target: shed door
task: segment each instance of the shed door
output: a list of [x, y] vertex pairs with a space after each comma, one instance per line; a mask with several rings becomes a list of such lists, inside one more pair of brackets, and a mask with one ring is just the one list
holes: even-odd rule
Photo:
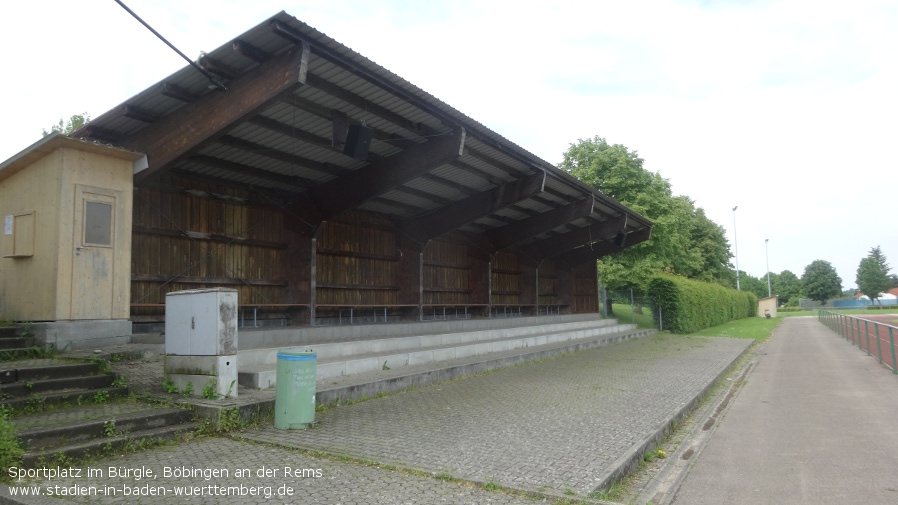
[[76, 189], [74, 216], [74, 254], [72, 276], [71, 319], [111, 319], [113, 315], [114, 285], [114, 274], [116, 207], [116, 191], [78, 185]]

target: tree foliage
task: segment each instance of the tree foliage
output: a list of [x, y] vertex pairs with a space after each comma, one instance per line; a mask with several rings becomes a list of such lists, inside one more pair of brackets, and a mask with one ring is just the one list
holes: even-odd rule
[[784, 302], [788, 303], [789, 300], [800, 297], [802, 289], [801, 282], [797, 275], [789, 270], [784, 270], [772, 278], [772, 287], [773, 293], [779, 297]]
[[829, 299], [840, 295], [842, 288], [842, 280], [837, 274], [833, 266], [828, 262], [824, 260], [815, 260], [805, 268], [801, 281], [805, 295], [813, 300], [824, 303]]
[[44, 129], [41, 135], [46, 136], [54, 132], [59, 132], [65, 135], [69, 135], [89, 121], [90, 119], [89, 113], [85, 112], [81, 114], [76, 114], [72, 116], [67, 120], [60, 118], [57, 124], [52, 125], [49, 130]]
[[613, 255], [602, 258], [599, 263], [599, 275], [602, 282], [612, 289], [632, 288], [640, 293], [645, 293], [652, 276], [659, 272], [675, 273], [689, 278], [729, 285], [730, 270], [729, 259], [732, 255], [723, 228], [709, 219], [701, 208], [696, 208], [693, 201], [685, 196], [674, 196], [669, 182], [658, 174], [650, 172], [643, 167], [643, 160], [633, 151], [620, 144], [611, 145], [603, 138], [597, 136], [591, 139], [581, 140], [569, 147], [559, 167], [589, 185], [614, 198], [654, 222], [651, 239]]
[[868, 296], [873, 302], [878, 299], [880, 294], [889, 290], [892, 286], [892, 282], [888, 275], [889, 266], [884, 255], [882, 253], [879, 246], [874, 247], [867, 256], [860, 261], [857, 271], [856, 282], [861, 292]]

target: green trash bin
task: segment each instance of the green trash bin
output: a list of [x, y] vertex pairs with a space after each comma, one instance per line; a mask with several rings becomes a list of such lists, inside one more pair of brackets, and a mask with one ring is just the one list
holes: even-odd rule
[[317, 371], [317, 354], [312, 351], [301, 352], [281, 351], [277, 353], [277, 371], [274, 426], [279, 429], [304, 429], [314, 422], [315, 412], [315, 402]]

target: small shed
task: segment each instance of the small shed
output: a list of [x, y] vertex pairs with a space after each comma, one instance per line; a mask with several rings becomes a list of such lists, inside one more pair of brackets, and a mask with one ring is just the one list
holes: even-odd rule
[[87, 328], [95, 336], [114, 336], [130, 334], [129, 308], [134, 165], [145, 157], [141, 154], [52, 133], [0, 165], [0, 213], [4, 226], [0, 239], [0, 314], [15, 320], [50, 321], [35, 328], [38, 340], [64, 348], [74, 337]]
[[775, 295], [773, 296], [759, 299], [758, 312], [758, 317], [767, 317], [768, 315], [772, 318], [777, 317], [777, 304], [778, 296]]

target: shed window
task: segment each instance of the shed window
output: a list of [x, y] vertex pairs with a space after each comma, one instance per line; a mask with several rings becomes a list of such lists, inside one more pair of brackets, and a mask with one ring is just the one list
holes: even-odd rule
[[112, 246], [112, 205], [107, 203], [92, 201], [85, 201], [85, 208], [84, 231], [84, 244], [107, 246]]

